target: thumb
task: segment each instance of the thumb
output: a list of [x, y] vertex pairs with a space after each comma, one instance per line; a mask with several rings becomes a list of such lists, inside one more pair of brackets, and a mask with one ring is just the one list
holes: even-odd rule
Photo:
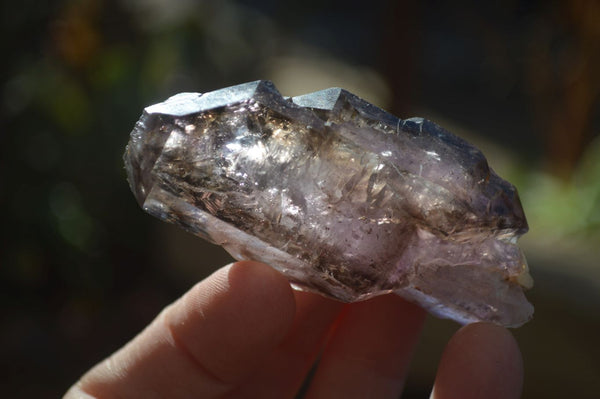
[[460, 329], [451, 339], [447, 345], [439, 365], [431, 398], [436, 399], [458, 398], [469, 399], [503, 399], [520, 398], [523, 384], [523, 366], [521, 354], [515, 339], [509, 331], [502, 327], [489, 323], [477, 323], [468, 325]]

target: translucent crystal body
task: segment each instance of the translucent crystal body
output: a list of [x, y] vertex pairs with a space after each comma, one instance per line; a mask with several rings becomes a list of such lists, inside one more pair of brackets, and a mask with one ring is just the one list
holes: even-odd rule
[[529, 229], [515, 188], [492, 172], [480, 150], [431, 122], [420, 118], [402, 120], [341, 89], [333, 88], [289, 99], [283, 98], [269, 81], [257, 81], [208, 93], [182, 93], [146, 109], [131, 134], [125, 157], [128, 180], [139, 204], [151, 214], [224, 247], [234, 258], [260, 260], [283, 272], [295, 286], [349, 302], [392, 292], [419, 304], [435, 315], [462, 322], [489, 321], [508, 326], [519, 326], [531, 318], [533, 311], [522, 290], [532, 285], [524, 258], [515, 240]]

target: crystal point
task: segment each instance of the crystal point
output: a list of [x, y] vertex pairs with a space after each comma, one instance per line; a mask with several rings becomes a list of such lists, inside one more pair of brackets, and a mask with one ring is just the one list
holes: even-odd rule
[[522, 292], [532, 284], [524, 257], [515, 240], [529, 229], [515, 187], [496, 175], [478, 149], [430, 121], [420, 118], [402, 120], [342, 89], [333, 88], [292, 98], [284, 98], [269, 81], [257, 81], [206, 93], [182, 93], [146, 109], [133, 130], [124, 156], [129, 183], [140, 205], [151, 214], [224, 247], [234, 258], [260, 260], [282, 272], [296, 287], [317, 292], [349, 303], [392, 292], [415, 302], [439, 317], [450, 318], [462, 323], [488, 321], [507, 326], [518, 326], [530, 319], [534, 310]]

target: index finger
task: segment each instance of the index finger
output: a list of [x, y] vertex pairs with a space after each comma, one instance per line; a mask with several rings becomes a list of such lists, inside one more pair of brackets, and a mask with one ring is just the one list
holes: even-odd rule
[[274, 269], [256, 262], [241, 262], [221, 269], [205, 280], [199, 283], [181, 298], [162, 312], [147, 328], [123, 348], [89, 372], [67, 395], [89, 394], [93, 396], [106, 398], [115, 397], [214, 397], [228, 392], [248, 374], [252, 372], [255, 365], [281, 341], [291, 326], [295, 311], [294, 297], [288, 281]]
[[401, 393], [410, 361], [420, 334], [425, 315], [421, 308], [395, 295], [390, 294], [346, 306], [326, 347], [309, 390], [307, 397], [356, 397], [397, 398]]

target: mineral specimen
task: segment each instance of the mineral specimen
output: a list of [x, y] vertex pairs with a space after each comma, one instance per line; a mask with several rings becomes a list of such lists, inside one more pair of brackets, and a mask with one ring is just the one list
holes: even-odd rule
[[532, 318], [533, 308], [522, 292], [533, 284], [524, 257], [515, 241], [529, 229], [514, 186], [494, 174], [480, 150], [433, 123], [421, 118], [402, 120], [344, 90], [333, 88], [297, 97], [284, 99], [269, 81], [257, 81], [203, 94], [185, 92], [146, 108], [132, 132], [124, 158], [130, 186], [144, 211], [224, 247], [234, 258], [264, 261], [284, 274], [296, 288], [317, 292], [349, 303], [392, 292], [419, 304], [435, 315], [461, 322], [488, 321], [515, 328]]

